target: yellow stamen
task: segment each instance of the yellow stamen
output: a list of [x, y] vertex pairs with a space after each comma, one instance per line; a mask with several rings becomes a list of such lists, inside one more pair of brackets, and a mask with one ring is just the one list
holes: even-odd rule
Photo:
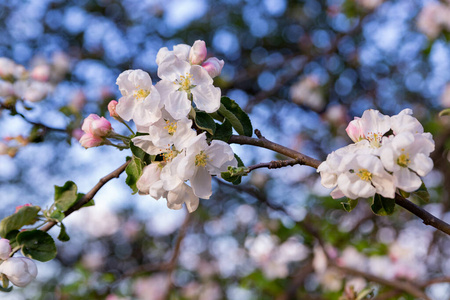
[[[403, 153], [397, 159], [397, 164], [402, 167], [408, 167], [408, 166], [410, 162], [409, 153]], [[404, 151], [404, 149], [402, 149], [402, 153]]]
[[136, 91], [135, 90], [134, 94], [133, 94], [136, 100], [141, 99], [145, 99], [150, 93], [150, 91], [148, 90], [140, 89]]
[[177, 128], [177, 122], [170, 122], [167, 120], [166, 121], [167, 126], [163, 127], [168, 131], [169, 135], [173, 135], [176, 132]]
[[201, 151], [200, 153], [195, 156], [195, 166], [199, 166], [204, 167], [206, 166], [208, 160], [208, 156], [203, 152], [205, 151]]
[[186, 73], [186, 75], [180, 75], [180, 79], [175, 81], [174, 83], [180, 85], [180, 90], [185, 90], [183, 91], [189, 92], [190, 89], [192, 85], [191, 81], [193, 80], [193, 75], [189, 73]]
[[372, 174], [366, 169], [359, 169], [357, 173], [356, 174], [361, 180], [370, 182], [372, 179]]

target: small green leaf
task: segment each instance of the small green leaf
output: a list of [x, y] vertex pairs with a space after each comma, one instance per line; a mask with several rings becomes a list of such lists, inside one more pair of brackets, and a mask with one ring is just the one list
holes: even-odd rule
[[248, 168], [245, 167], [241, 159], [235, 153], [235, 158], [237, 159], [238, 163], [238, 167], [236, 167], [228, 166], [227, 170], [226, 172], [222, 172], [221, 175], [222, 179], [223, 179], [234, 184], [235, 185], [237, 185], [241, 183], [242, 176], [246, 176], [249, 172]]
[[416, 199], [417, 199], [421, 202], [425, 203], [429, 203], [430, 197], [430, 196], [426, 187], [424, 183], [423, 182], [419, 189], [411, 193], [411, 196]]
[[208, 113], [200, 111], [196, 111], [194, 122], [198, 128], [208, 132], [209, 134], [214, 135], [216, 128], [216, 124], [213, 119]]
[[69, 235], [67, 234], [66, 229], [63, 223], [60, 223], [61, 227], [60, 234], [58, 235], [58, 239], [63, 242], [69, 241], [70, 239]]
[[345, 211], [350, 212], [356, 207], [358, 203], [358, 199], [351, 199], [347, 198], [347, 202], [341, 202], [342, 205]]
[[227, 120], [224, 120], [226, 121], [222, 124], [216, 124], [216, 129], [214, 134], [211, 138], [211, 140], [221, 140], [227, 142], [229, 142], [228, 141], [232, 135], [232, 127], [231, 123]]
[[26, 231], [20, 232], [17, 236], [17, 241], [20, 246], [22, 246], [22, 252], [24, 256], [43, 262], [48, 261], [56, 257], [57, 252], [54, 240], [49, 234], [43, 231], [39, 230], [32, 230], [30, 231]]
[[71, 181], [67, 181], [62, 187], [56, 186], [55, 187], [55, 204], [56, 208], [62, 212], [66, 211], [75, 204], [78, 198], [77, 191], [77, 187], [75, 183]]
[[218, 112], [228, 120], [229, 120], [232, 126], [237, 132], [238, 134], [248, 136], [252, 136], [253, 132], [252, 125], [250, 119], [247, 114], [243, 111], [235, 101], [230, 99], [227, 97], [221, 97], [221, 105]]
[[131, 161], [128, 165], [126, 169], [126, 174], [128, 175], [126, 179], [126, 184], [130, 186], [130, 187], [133, 191], [133, 194], [136, 194], [138, 191], [136, 184], [138, 180], [142, 174], [143, 164], [139, 158], [133, 157]]
[[375, 194], [373, 198], [373, 203], [371, 206], [372, 211], [376, 214], [382, 216], [390, 215], [394, 212], [395, 206], [395, 199], [387, 198], [384, 197], [378, 194]]
[[439, 113], [439, 117], [450, 115], [450, 108], [447, 108], [443, 110]]
[[34, 224], [37, 220], [38, 212], [42, 209], [38, 206], [25, 206], [21, 208], [17, 212], [3, 219], [0, 223], [0, 236], [5, 238], [7, 234], [12, 231], [21, 229], [23, 226], [28, 225]]
[[50, 215], [49, 217], [52, 219], [57, 220], [55, 221], [61, 222], [64, 218], [65, 217], [64, 213], [57, 209], [55, 209]]

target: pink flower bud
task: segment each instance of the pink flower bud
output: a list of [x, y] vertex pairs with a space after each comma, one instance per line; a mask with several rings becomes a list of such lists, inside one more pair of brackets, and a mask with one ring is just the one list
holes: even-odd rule
[[0, 272], [6, 275], [9, 280], [15, 285], [19, 287], [23, 287], [27, 285], [36, 278], [38, 271], [35, 263], [31, 259], [23, 257], [13, 257], [4, 261], [0, 266]]
[[221, 74], [222, 69], [224, 65], [224, 61], [219, 59], [215, 57], [212, 57], [208, 59], [202, 64], [202, 66], [208, 73], [211, 77], [212, 78], [213, 78]]
[[27, 204], [16, 206], [15, 210], [16, 214], [22, 207], [32, 206], [32, 205], [28, 203], [29, 204]]
[[109, 102], [108, 106], [108, 110], [110, 114], [111, 117], [115, 118], [119, 117], [119, 116], [116, 111], [116, 107], [118, 103], [116, 100], [113, 100]]
[[11, 253], [11, 247], [9, 241], [10, 240], [4, 239], [0, 239], [0, 259], [5, 260], [9, 258], [9, 254]]
[[103, 140], [101, 137], [95, 136], [90, 133], [85, 133], [80, 139], [79, 141], [82, 146], [87, 149], [88, 148], [95, 147], [99, 146], [103, 144]]
[[360, 119], [361, 118], [355, 117], [355, 119], [349, 123], [349, 124], [346, 129], [346, 131], [348, 135], [355, 143], [359, 141], [365, 137], [364, 132]]
[[102, 137], [106, 136], [112, 131], [111, 124], [108, 120], [103, 117], [99, 117], [99, 116], [94, 114], [90, 114], [84, 121], [82, 125], [82, 130], [85, 132], [97, 137]]
[[197, 40], [191, 48], [189, 54], [189, 59], [190, 63], [195, 65], [200, 64], [206, 59], [207, 51], [206, 46], [204, 41], [198, 40]]

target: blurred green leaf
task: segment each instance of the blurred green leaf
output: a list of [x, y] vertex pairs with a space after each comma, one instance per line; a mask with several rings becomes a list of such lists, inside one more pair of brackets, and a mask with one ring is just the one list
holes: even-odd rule
[[372, 211], [376, 214], [382, 216], [390, 215], [394, 212], [395, 206], [395, 199], [387, 198], [384, 197], [378, 194], [375, 194], [373, 198], [373, 203], [371, 206]]

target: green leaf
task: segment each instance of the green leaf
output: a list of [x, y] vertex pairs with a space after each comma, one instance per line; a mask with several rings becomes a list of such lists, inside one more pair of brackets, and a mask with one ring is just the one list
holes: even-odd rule
[[128, 165], [126, 169], [126, 174], [128, 175], [126, 179], [126, 184], [133, 190], [133, 194], [136, 194], [138, 191], [136, 184], [138, 180], [142, 174], [143, 164], [139, 158], [133, 157], [131, 161]]
[[23, 226], [28, 225], [34, 224], [37, 220], [38, 212], [42, 209], [38, 206], [25, 206], [21, 208], [17, 212], [3, 219], [0, 223], [0, 236], [5, 238], [7, 234], [12, 231], [21, 229]]
[[246, 168], [243, 164], [241, 159], [235, 154], [235, 156], [238, 161], [238, 167], [236, 167], [228, 166], [227, 170], [226, 172], [222, 172], [221, 175], [222, 179], [223, 179], [234, 184], [235, 185], [237, 185], [241, 183], [242, 176], [246, 176], [249, 172], [248, 168]]
[[52, 219], [57, 221], [60, 222], [64, 219], [65, 216], [64, 213], [57, 209], [55, 209], [50, 215], [49, 217]]
[[416, 199], [417, 199], [421, 202], [425, 203], [429, 203], [430, 197], [430, 196], [426, 187], [424, 183], [423, 182], [419, 189], [411, 193], [411, 196]]
[[342, 205], [345, 211], [350, 212], [356, 207], [358, 203], [358, 199], [351, 199], [347, 198], [347, 202], [341, 202]]
[[227, 97], [221, 97], [221, 105], [218, 112], [228, 120], [229, 120], [232, 126], [237, 132], [238, 134], [248, 136], [252, 136], [253, 132], [252, 125], [250, 119], [247, 114], [243, 111], [235, 101], [230, 99]]
[[439, 113], [439, 117], [450, 115], [450, 108], [447, 108], [443, 110]]
[[58, 239], [63, 242], [69, 241], [70, 239], [69, 235], [67, 234], [66, 229], [63, 223], [59, 223], [61, 224], [61, 228], [60, 233], [58, 236]]
[[76, 203], [78, 198], [77, 189], [77, 187], [75, 183], [71, 181], [67, 181], [62, 187], [56, 186], [55, 187], [55, 204], [56, 208], [62, 212], [66, 211]]
[[231, 123], [228, 120], [224, 120], [226, 121], [222, 124], [216, 124], [216, 128], [215, 132], [213, 136], [211, 136], [211, 140], [221, 140], [227, 142], [229, 142], [228, 141], [232, 135], [232, 127]]
[[48, 261], [56, 257], [57, 252], [54, 240], [48, 233], [40, 230], [33, 230], [29, 231], [25, 231], [21, 232], [17, 235], [17, 241], [20, 246], [22, 246], [22, 252], [24, 256], [43, 262]]
[[394, 212], [395, 206], [395, 199], [387, 198], [384, 197], [378, 194], [375, 194], [373, 198], [373, 203], [371, 206], [372, 211], [376, 214], [382, 216], [390, 215]]
[[213, 119], [208, 113], [200, 111], [196, 111], [194, 122], [198, 128], [208, 132], [209, 134], [214, 135], [216, 128], [216, 124]]

